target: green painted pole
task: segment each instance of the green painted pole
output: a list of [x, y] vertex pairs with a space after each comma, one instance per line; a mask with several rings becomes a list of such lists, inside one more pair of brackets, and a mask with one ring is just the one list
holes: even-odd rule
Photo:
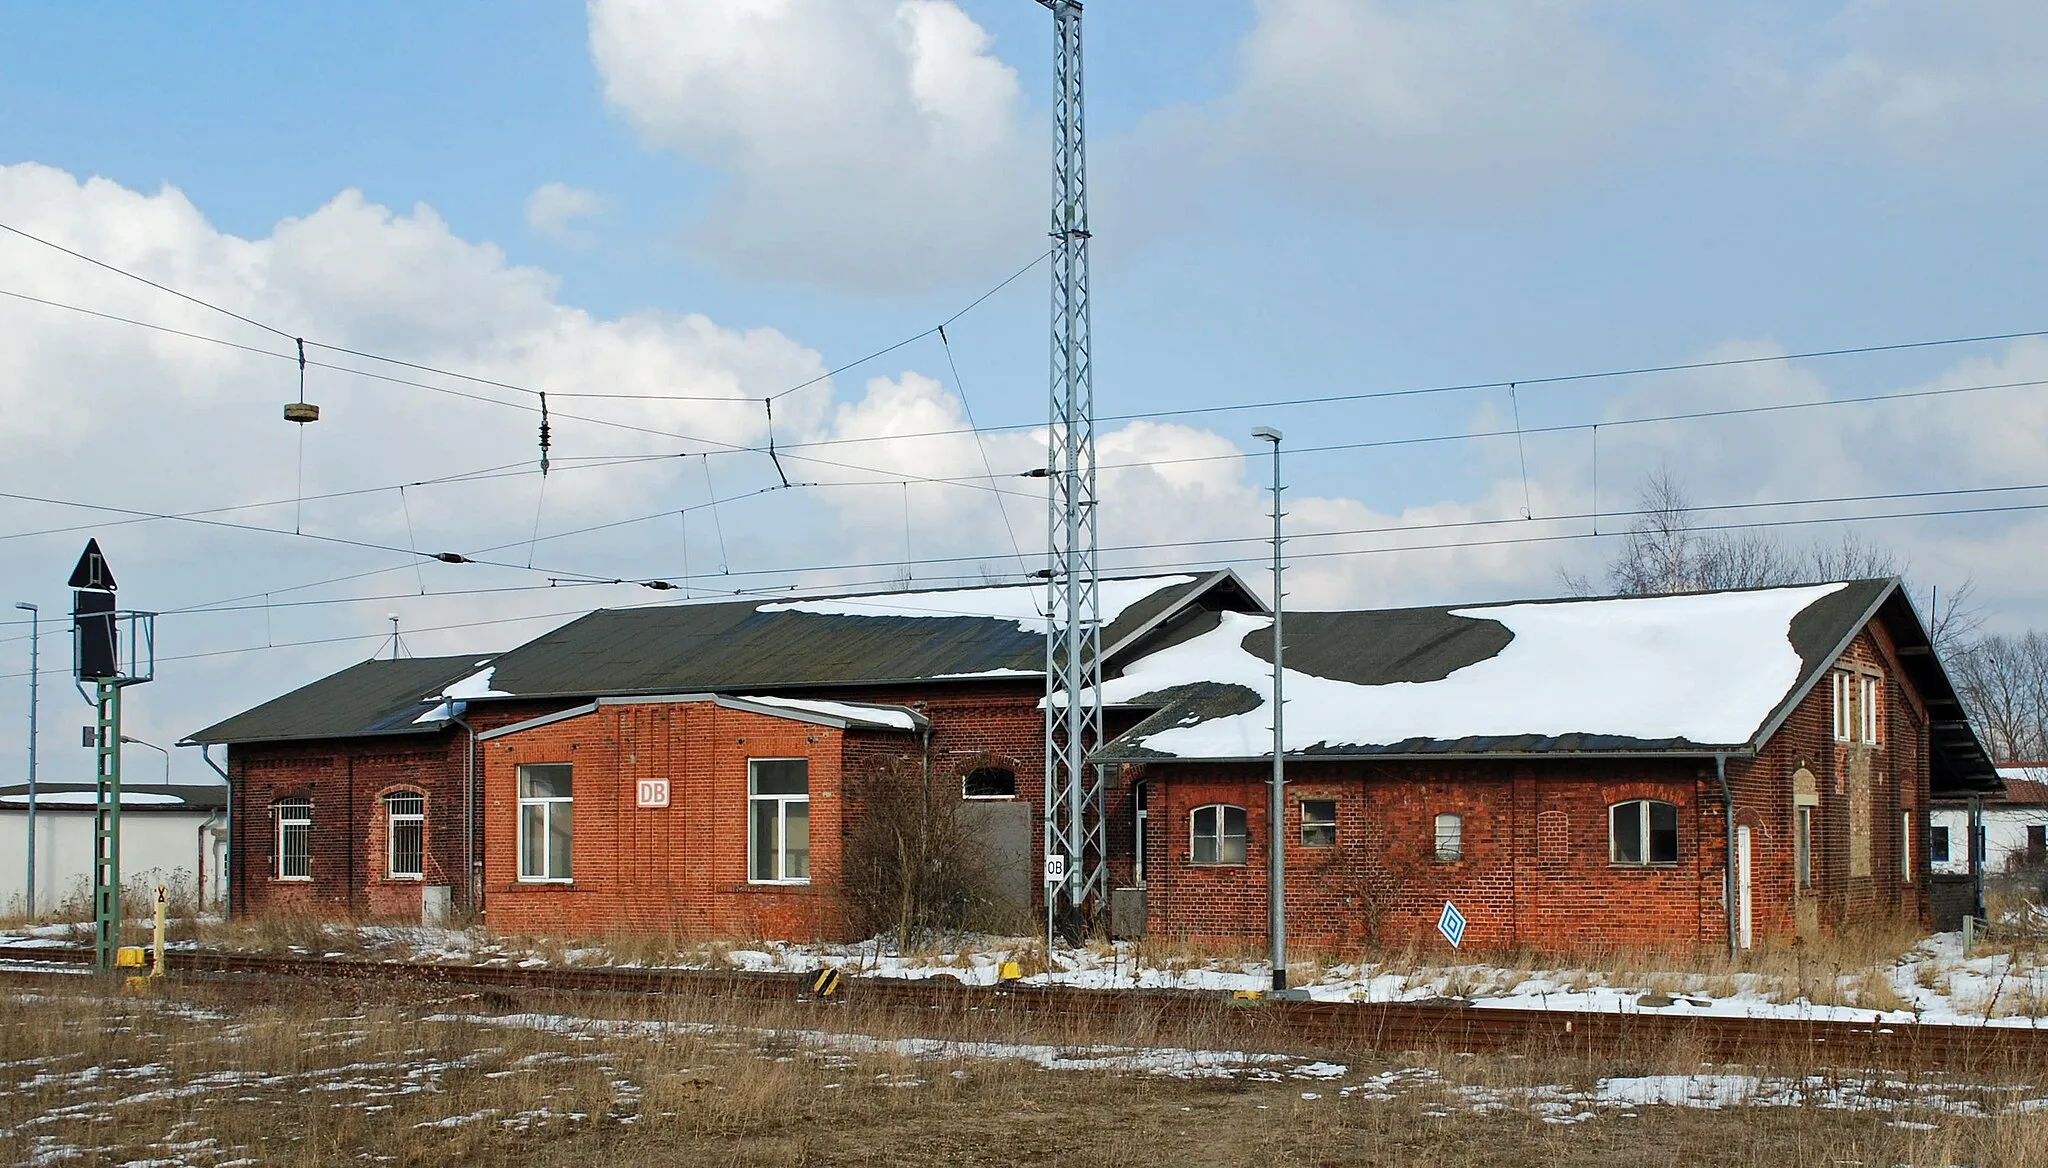
[[121, 713], [121, 687], [116, 680], [104, 678], [97, 681], [98, 710], [96, 756], [95, 850], [93, 895], [95, 919], [95, 964], [100, 973], [112, 972], [120, 939], [121, 915], [120, 911]]

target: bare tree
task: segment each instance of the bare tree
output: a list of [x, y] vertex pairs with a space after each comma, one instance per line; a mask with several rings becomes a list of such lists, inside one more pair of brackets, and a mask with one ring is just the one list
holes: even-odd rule
[[900, 948], [935, 935], [977, 927], [997, 910], [985, 841], [962, 812], [961, 771], [950, 769], [934, 774], [922, 759], [900, 756], [865, 769], [851, 786], [856, 806], [846, 838], [842, 884], [851, 925], [863, 935], [893, 934]]
[[1998, 759], [2036, 761], [2048, 758], [2048, 636], [2031, 631], [2018, 636], [1991, 635], [1969, 642], [1948, 661], [1960, 697], [1987, 748]]

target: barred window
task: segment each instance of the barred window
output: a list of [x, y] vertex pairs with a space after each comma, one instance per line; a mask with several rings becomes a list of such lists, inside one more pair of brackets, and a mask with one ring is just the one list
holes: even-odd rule
[[276, 875], [280, 880], [310, 880], [310, 858], [311, 800], [304, 797], [291, 797], [277, 801], [273, 806], [276, 828]]
[[418, 879], [424, 877], [424, 796], [417, 792], [395, 792], [385, 798], [388, 828], [388, 875], [395, 879]]

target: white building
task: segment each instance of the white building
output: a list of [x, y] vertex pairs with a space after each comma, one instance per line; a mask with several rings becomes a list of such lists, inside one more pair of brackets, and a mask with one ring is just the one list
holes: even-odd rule
[[[2048, 864], [2048, 764], [2010, 764], [1997, 767], [2005, 788], [2002, 797], [1985, 797], [1981, 802], [1982, 825], [1979, 849], [1985, 875], [1994, 877]], [[1931, 808], [1929, 842], [1933, 871], [1937, 874], [1966, 875], [1969, 871], [1969, 854], [1965, 844], [1968, 833], [1968, 808], [1961, 804], [1940, 801]]]
[[[199, 903], [210, 910], [223, 903], [227, 885], [227, 787], [223, 784], [172, 785], [124, 783], [121, 828], [121, 878], [126, 889], [166, 884], [174, 903]], [[35, 821], [36, 906], [43, 914], [63, 910], [83, 920], [90, 918], [95, 790], [92, 784], [42, 783], [38, 785]], [[25, 907], [27, 875], [28, 797], [26, 785], [0, 786], [0, 908], [12, 914]], [[140, 908], [124, 904], [124, 914], [141, 915]]]

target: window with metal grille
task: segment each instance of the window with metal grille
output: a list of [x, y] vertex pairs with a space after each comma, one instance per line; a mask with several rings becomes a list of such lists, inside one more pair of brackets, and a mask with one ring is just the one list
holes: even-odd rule
[[1246, 811], [1241, 807], [1226, 805], [1209, 805], [1196, 808], [1191, 815], [1191, 839], [1190, 862], [1197, 865], [1242, 865], [1246, 862], [1247, 832]]
[[310, 831], [312, 823], [310, 798], [292, 797], [277, 801], [273, 806], [277, 836], [276, 859], [276, 875], [280, 880], [310, 880]]
[[1676, 805], [1656, 800], [1636, 800], [1613, 805], [1610, 809], [1610, 861], [1618, 865], [1648, 865], [1676, 863], [1678, 858], [1678, 818]]
[[388, 875], [395, 879], [418, 879], [424, 877], [424, 796], [416, 792], [395, 792], [385, 798], [388, 828]]

